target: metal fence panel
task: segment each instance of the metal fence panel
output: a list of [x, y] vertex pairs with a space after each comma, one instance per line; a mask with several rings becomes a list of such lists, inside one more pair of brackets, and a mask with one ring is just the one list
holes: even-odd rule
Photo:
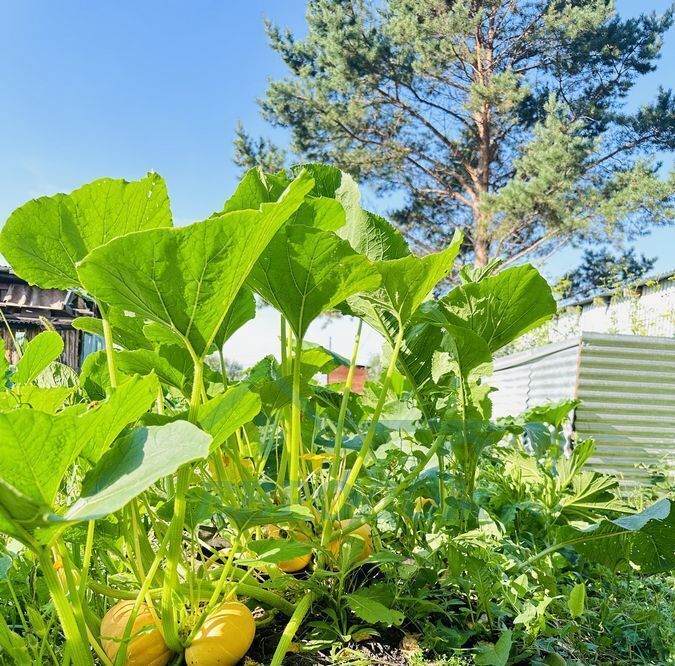
[[646, 480], [648, 474], [647, 465], [657, 465], [675, 475], [675, 339], [670, 338], [584, 333], [582, 337], [578, 385], [578, 397], [582, 402], [576, 411], [575, 428], [578, 437], [592, 437], [596, 442], [596, 453], [589, 463], [594, 469], [623, 476], [624, 485], [634, 485]]
[[574, 425], [577, 439], [592, 437], [596, 442], [596, 453], [589, 463], [592, 468], [620, 476], [625, 487], [645, 482], [648, 476], [647, 465], [656, 465], [659, 469], [675, 476], [675, 338], [608, 334], [585, 332], [580, 341], [573, 339], [496, 359], [491, 384], [498, 390], [492, 393], [495, 417], [515, 415], [527, 408], [548, 402], [577, 396], [581, 403], [576, 411]]

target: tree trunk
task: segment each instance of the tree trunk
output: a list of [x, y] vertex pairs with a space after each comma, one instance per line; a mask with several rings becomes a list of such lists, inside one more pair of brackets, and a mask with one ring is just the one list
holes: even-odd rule
[[481, 268], [486, 266], [490, 258], [489, 256], [490, 252], [490, 245], [488, 239], [481, 236], [474, 241], [474, 263], [476, 268]]

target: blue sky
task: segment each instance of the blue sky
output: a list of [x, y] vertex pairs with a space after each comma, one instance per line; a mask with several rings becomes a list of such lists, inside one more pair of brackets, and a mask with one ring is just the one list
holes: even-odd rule
[[[284, 69], [277, 56], [268, 48], [262, 22], [264, 15], [297, 30], [303, 30], [304, 0], [249, 0], [245, 2], [162, 0], [95, 2], [88, 0], [0, 0], [0, 217], [3, 221], [13, 209], [31, 197], [69, 190], [100, 176], [138, 178], [151, 168], [166, 177], [177, 224], [202, 219], [220, 207], [237, 182], [237, 169], [232, 162], [232, 140], [238, 119], [251, 131], [284, 140], [285, 133], [268, 129], [259, 117], [255, 100], [263, 94], [268, 78], [283, 75]], [[640, 83], [631, 102], [636, 105], [651, 98], [659, 83], [667, 86], [675, 61], [675, 35], [670, 31], [659, 70]], [[660, 230], [637, 244], [645, 253], [661, 255], [657, 270], [675, 267], [675, 229]], [[669, 0], [618, 0], [621, 13], [667, 9]], [[546, 266], [552, 276], [574, 264], [574, 252], [564, 252]]]

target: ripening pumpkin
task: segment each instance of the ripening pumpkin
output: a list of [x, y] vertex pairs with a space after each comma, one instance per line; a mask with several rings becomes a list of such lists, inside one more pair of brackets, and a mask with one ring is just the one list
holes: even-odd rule
[[[142, 604], [134, 622], [130, 635], [134, 637], [128, 643], [125, 666], [166, 666], [174, 655], [168, 648], [152, 614], [146, 604]], [[134, 605], [134, 600], [126, 600], [118, 603], [107, 611], [101, 623], [101, 642], [103, 649], [110, 660], [114, 662], [121, 645], [127, 623]], [[146, 626], [152, 628], [141, 632]]]
[[[365, 559], [374, 551], [370, 525], [365, 524], [348, 534], [346, 538], [353, 537], [363, 540], [363, 548], [357, 559], [359, 562]], [[330, 542], [328, 548], [332, 555], [337, 558], [344, 542], [345, 538], [341, 537]], [[349, 519], [341, 521], [335, 525], [335, 531], [340, 530], [349, 526], [352, 520]]]
[[[304, 555], [298, 556], [285, 561], [278, 562], [277, 565], [280, 570], [287, 573], [294, 573], [302, 570], [308, 565], [311, 559], [311, 552]], [[280, 540], [284, 538], [279, 527], [275, 525], [268, 525], [265, 530], [269, 538]], [[288, 535], [298, 541], [308, 541], [307, 537], [302, 533], [298, 531], [294, 531]]]
[[233, 666], [239, 662], [247, 652], [253, 641], [255, 633], [255, 622], [251, 612], [244, 604], [234, 601], [224, 603], [215, 609], [204, 622], [185, 652], [185, 658], [188, 666]]

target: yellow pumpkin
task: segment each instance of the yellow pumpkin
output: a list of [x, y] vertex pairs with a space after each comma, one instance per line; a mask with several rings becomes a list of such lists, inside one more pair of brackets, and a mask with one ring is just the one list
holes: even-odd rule
[[242, 659], [252, 644], [255, 633], [255, 621], [249, 609], [239, 601], [226, 602], [215, 609], [204, 622], [185, 652], [185, 658], [188, 666], [234, 666]]
[[[125, 662], [126, 666], [166, 666], [174, 655], [167, 646], [156, 622], [147, 605], [143, 604], [140, 608], [135, 620], [130, 635], [134, 637], [128, 643]], [[103, 649], [110, 660], [114, 662], [121, 645], [127, 623], [134, 605], [133, 599], [120, 602], [108, 610], [101, 623], [101, 642]], [[142, 631], [146, 627], [154, 628]]]
[[[287, 573], [294, 573], [300, 571], [306, 567], [311, 560], [311, 552], [304, 555], [298, 556], [285, 561], [278, 562], [277, 565], [280, 570]], [[270, 525], [266, 527], [266, 532], [269, 538], [280, 540], [284, 538], [279, 527], [275, 525]], [[289, 534], [291, 538], [298, 541], [308, 541], [307, 537], [299, 531], [295, 531]]]
[[[359, 562], [365, 559], [374, 551], [370, 525], [364, 524], [348, 534], [346, 537], [337, 538], [330, 542], [328, 548], [332, 555], [337, 558], [340, 552], [342, 546], [345, 540], [351, 537], [357, 538], [363, 541], [363, 547], [357, 559]], [[352, 523], [351, 519], [343, 520], [336, 524], [334, 529], [337, 531], [346, 528]]]

